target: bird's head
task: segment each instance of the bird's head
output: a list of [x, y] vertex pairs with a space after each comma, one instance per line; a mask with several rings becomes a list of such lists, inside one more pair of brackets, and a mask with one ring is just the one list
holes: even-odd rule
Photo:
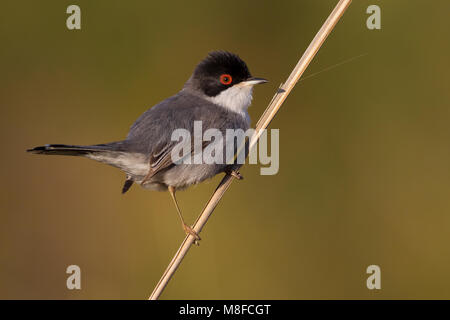
[[209, 100], [228, 109], [239, 113], [245, 112], [252, 100], [252, 90], [254, 85], [267, 82], [267, 79], [252, 77], [246, 64], [238, 55], [224, 51], [213, 51], [198, 64], [193, 73], [186, 86], [198, 91]]

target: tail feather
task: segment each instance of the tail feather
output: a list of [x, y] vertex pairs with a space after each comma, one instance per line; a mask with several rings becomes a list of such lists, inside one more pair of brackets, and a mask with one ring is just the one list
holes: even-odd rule
[[[119, 141], [110, 143], [86, 146], [55, 144], [50, 144], [33, 148], [26, 151], [34, 154], [53, 155], [76, 156], [85, 157], [94, 160], [114, 166], [122, 170], [130, 176], [145, 176], [148, 172], [148, 160], [146, 155], [140, 153], [130, 152], [125, 141]], [[131, 187], [132, 181], [129, 181], [124, 185], [123, 192], [126, 192]]]
[[59, 155], [78, 156], [82, 156], [94, 152], [99, 151], [98, 149], [87, 146], [64, 145], [62, 144], [48, 144], [44, 146], [39, 146], [26, 151], [35, 154]]
[[129, 178], [127, 178], [123, 186], [122, 190], [122, 194], [126, 193], [130, 188], [133, 184], [134, 181]]
[[60, 144], [48, 144], [43, 146], [39, 146], [26, 151], [35, 154], [59, 155], [78, 156], [82, 156], [94, 153], [102, 152], [115, 151], [121, 151], [118, 147], [118, 143], [112, 143], [108, 144], [103, 144], [87, 146], [70, 145]]

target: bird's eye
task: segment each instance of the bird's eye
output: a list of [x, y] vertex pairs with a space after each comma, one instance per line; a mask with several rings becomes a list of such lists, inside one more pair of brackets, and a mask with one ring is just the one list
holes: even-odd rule
[[227, 74], [222, 74], [220, 77], [220, 82], [225, 85], [227, 85], [231, 84], [232, 80], [232, 79], [231, 75]]

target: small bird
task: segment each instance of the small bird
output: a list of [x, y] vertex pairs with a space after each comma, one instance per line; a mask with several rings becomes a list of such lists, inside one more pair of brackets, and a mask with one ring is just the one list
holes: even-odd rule
[[[162, 191], [168, 190], [173, 200], [184, 230], [188, 234], [194, 236], [197, 244], [200, 237], [192, 228], [186, 224], [175, 196], [176, 190], [181, 190], [210, 178], [220, 173], [229, 174], [239, 179], [243, 178], [234, 165], [226, 162], [209, 164], [203, 163], [173, 163], [171, 154], [177, 141], [172, 141], [173, 130], [184, 129], [194, 135], [194, 121], [201, 121], [203, 130], [217, 129], [224, 133], [228, 129], [241, 129], [245, 131], [250, 127], [250, 119], [247, 109], [251, 105], [253, 85], [265, 83], [266, 79], [252, 77], [246, 64], [238, 55], [224, 51], [213, 51], [197, 65], [192, 75], [187, 81], [181, 91], [157, 104], [142, 114], [131, 127], [125, 140], [115, 142], [85, 146], [58, 144], [49, 144], [26, 150], [35, 154], [81, 156], [117, 167], [126, 173], [126, 179], [121, 192], [126, 193], [134, 182], [147, 189]], [[202, 149], [208, 145], [203, 143]]]

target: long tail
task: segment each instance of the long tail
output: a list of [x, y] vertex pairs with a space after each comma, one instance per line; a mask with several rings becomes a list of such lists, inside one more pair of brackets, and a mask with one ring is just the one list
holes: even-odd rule
[[98, 152], [104, 153], [118, 151], [113, 149], [118, 149], [113, 147], [114, 144], [107, 144], [87, 146], [70, 145], [60, 144], [48, 144], [44, 146], [39, 146], [26, 151], [35, 154], [56, 155], [79, 156], [85, 156], [94, 153], [100, 153]]
[[29, 149], [26, 151], [35, 154], [54, 155], [77, 156], [81, 156], [114, 166], [124, 171], [127, 175], [127, 180], [123, 189], [123, 193], [127, 191], [131, 186], [132, 182], [129, 177], [139, 175], [145, 176], [148, 171], [148, 160], [146, 160], [146, 156], [142, 154], [130, 152], [127, 147], [126, 143], [123, 141], [110, 143], [86, 146], [55, 144], [50, 144]]

